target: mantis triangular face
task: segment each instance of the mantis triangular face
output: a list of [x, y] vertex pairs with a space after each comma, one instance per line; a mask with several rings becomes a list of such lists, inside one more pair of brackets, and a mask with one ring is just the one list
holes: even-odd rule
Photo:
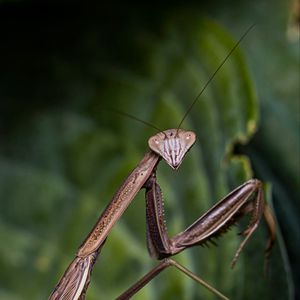
[[152, 150], [158, 154], [174, 169], [178, 169], [184, 158], [186, 154], [195, 142], [196, 138], [196, 134], [191, 131], [187, 131], [180, 129], [170, 129], [159, 133], [153, 136], [148, 140], [148, 144], [151, 150]]

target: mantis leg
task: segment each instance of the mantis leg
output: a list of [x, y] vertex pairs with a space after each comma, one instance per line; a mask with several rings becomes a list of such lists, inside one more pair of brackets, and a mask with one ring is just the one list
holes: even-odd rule
[[155, 267], [125, 292], [116, 299], [123, 300], [129, 299], [162, 271], [172, 265], [211, 291], [221, 299], [229, 299], [212, 287], [206, 282], [178, 263], [168, 257], [172, 256], [180, 252], [189, 247], [202, 244], [215, 237], [219, 236], [246, 214], [251, 214], [250, 222], [247, 228], [242, 233], [245, 237], [237, 250], [231, 263], [233, 267], [245, 245], [258, 226], [263, 215], [269, 230], [269, 237], [266, 249], [266, 259], [269, 255], [275, 239], [275, 221], [273, 216], [263, 197], [262, 183], [255, 179], [250, 180], [238, 187], [222, 199], [216, 204], [206, 213], [198, 219], [185, 230], [171, 238], [168, 237], [164, 215], [164, 205], [161, 190], [156, 180], [155, 170], [144, 186], [146, 189], [146, 207], [147, 229], [147, 244], [150, 255], [162, 260], [162, 262]]
[[230, 226], [237, 222], [242, 217], [246, 214], [252, 214], [248, 228], [241, 233], [245, 237], [236, 252], [232, 261], [232, 266], [234, 266], [238, 258], [246, 243], [258, 226], [263, 215], [269, 230], [269, 238], [266, 249], [266, 257], [268, 257], [275, 239], [275, 222], [272, 214], [263, 197], [262, 183], [254, 178], [250, 180], [238, 187], [218, 202], [207, 212], [182, 232], [171, 238], [168, 237], [164, 218], [163, 201], [160, 188], [156, 180], [155, 171], [145, 184], [146, 190], [146, 199], [147, 203], [146, 207], [147, 213], [147, 239], [150, 255], [160, 259], [174, 255], [189, 247], [202, 244], [226, 232]]
[[225, 300], [229, 300], [229, 298], [228, 298], [211, 286], [206, 282], [197, 276], [189, 270], [177, 262], [172, 259], [168, 258], [164, 258], [158, 265], [151, 270], [132, 286], [119, 296], [116, 300], [128, 300], [148, 283], [155, 277], [165, 269], [168, 267], [173, 266], [194, 280], [208, 289], [221, 299]]
[[97, 251], [85, 257], [81, 257], [77, 256], [71, 263], [60, 280], [58, 284], [47, 300], [84, 300], [85, 298], [86, 291], [90, 282], [90, 278], [92, 270], [98, 255], [100, 251]]

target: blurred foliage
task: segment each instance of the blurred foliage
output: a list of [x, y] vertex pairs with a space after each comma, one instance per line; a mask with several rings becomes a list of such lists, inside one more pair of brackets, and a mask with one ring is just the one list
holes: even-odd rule
[[[267, 0], [253, 3], [240, 1], [212, 2], [206, 5], [176, 2], [172, 5], [99, 5], [90, 10], [56, 2], [42, 5], [29, 1], [2, 1], [0, 8], [1, 53], [0, 92], [0, 148], [0, 299], [45, 299], [71, 261], [78, 247], [115, 191], [147, 150], [147, 139], [154, 133], [152, 129], [103, 109], [111, 107], [131, 114], [165, 129], [176, 126], [203, 85], [248, 26], [256, 22], [256, 27], [241, 44], [244, 51], [237, 49], [209, 86], [182, 126], [198, 133], [197, 143], [187, 157], [180, 170], [173, 172], [163, 163], [159, 166], [158, 177], [165, 198], [168, 229], [171, 236], [186, 227], [234, 187], [254, 176], [268, 183], [266, 190], [278, 218], [278, 241], [272, 254], [268, 276], [263, 277], [263, 252], [267, 235], [264, 221], [245, 248], [235, 269], [230, 270], [230, 262], [240, 241], [237, 233], [247, 225], [247, 220], [220, 239], [218, 247], [201, 248], [196, 247], [178, 255], [176, 259], [232, 299], [294, 299], [294, 282], [299, 282], [299, 167], [299, 89], [298, 84], [299, 46], [286, 38], [290, 6], [288, 2]], [[112, 231], [95, 267], [87, 299], [113, 299], [151, 268], [155, 263], [148, 257], [145, 241], [145, 209], [142, 191]], [[134, 299], [215, 299], [214, 295], [171, 268], [163, 273], [137, 295]], [[231, 36], [226, 28], [236, 36]]]

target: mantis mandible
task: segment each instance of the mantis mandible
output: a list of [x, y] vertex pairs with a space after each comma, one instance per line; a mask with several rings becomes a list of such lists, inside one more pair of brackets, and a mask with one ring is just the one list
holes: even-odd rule
[[218, 202], [208, 211], [187, 228], [169, 239], [165, 223], [163, 201], [160, 187], [156, 179], [156, 169], [159, 162], [163, 160], [174, 170], [179, 168], [185, 156], [196, 141], [196, 134], [191, 131], [187, 131], [180, 128], [184, 120], [206, 87], [241, 41], [252, 28], [252, 25], [243, 35], [211, 76], [201, 91], [186, 112], [177, 128], [161, 131], [148, 139], [149, 150], [136, 167], [125, 180], [103, 212], [94, 227], [78, 250], [76, 256], [67, 269], [50, 296], [49, 300], [68, 299], [72, 300], [85, 299], [86, 292], [90, 281], [91, 272], [99, 254], [112, 228], [134, 198], [141, 188], [146, 188], [147, 247], [150, 255], [162, 261], [134, 285], [121, 295], [118, 299], [129, 299], [146, 284], [167, 267], [173, 266], [203, 285], [222, 299], [229, 299], [190, 271], [173, 260], [170, 257], [190, 247], [203, 244], [215, 237], [219, 236], [246, 214], [252, 214], [248, 228], [241, 233], [245, 237], [238, 248], [232, 261], [232, 266], [234, 266], [247, 241], [259, 225], [260, 219], [264, 217], [269, 230], [269, 238], [266, 249], [266, 257], [268, 257], [275, 239], [276, 228], [274, 218], [263, 197], [262, 183], [256, 179], [251, 179], [238, 187]]

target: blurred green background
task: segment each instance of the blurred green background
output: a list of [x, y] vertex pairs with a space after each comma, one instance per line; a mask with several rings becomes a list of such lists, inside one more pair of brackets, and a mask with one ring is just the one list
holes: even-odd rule
[[[263, 254], [267, 234], [264, 221], [245, 248], [234, 270], [230, 270], [230, 262], [240, 241], [237, 235], [247, 224], [247, 219], [218, 240], [218, 247], [196, 247], [178, 255], [176, 259], [232, 299], [295, 299], [299, 292], [299, 221], [300, 178], [299, 105], [299, 42], [292, 1], [233, 1], [219, 2], [176, 1], [166, 4], [134, 4], [124, 3], [99, 4], [89, 7], [66, 1], [37, 2], [31, 1], [0, 1], [0, 292], [0, 299], [46, 299], [75, 254], [77, 249], [118, 187], [147, 150], [147, 139], [156, 131], [134, 121], [102, 109], [109, 107], [130, 113], [163, 129], [176, 127], [187, 109], [206, 81], [247, 28], [252, 24], [256, 25], [211, 83], [182, 126], [197, 133], [197, 142], [178, 171], [174, 173], [164, 162], [158, 167], [158, 178], [164, 194], [167, 223], [170, 235], [181, 231], [233, 188], [253, 176], [266, 183], [267, 198], [275, 211], [278, 222], [278, 239], [271, 257], [268, 277], [263, 275]], [[112, 231], [94, 269], [87, 299], [113, 299], [155, 264], [147, 254], [145, 239], [145, 207], [143, 190]], [[163, 273], [137, 295], [134, 299], [216, 299], [211, 293], [171, 268]]]

